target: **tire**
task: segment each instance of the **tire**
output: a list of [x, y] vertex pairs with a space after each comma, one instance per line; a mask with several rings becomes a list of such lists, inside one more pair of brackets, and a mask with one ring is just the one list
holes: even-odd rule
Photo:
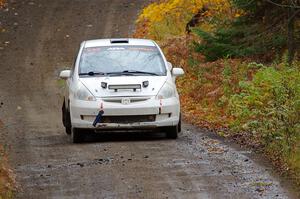
[[181, 132], [182, 128], [181, 127], [181, 113], [180, 113], [178, 127], [178, 132]]
[[74, 143], [80, 143], [84, 140], [84, 136], [81, 129], [76, 128], [72, 128], [71, 131], [71, 141]]
[[62, 107], [62, 111], [61, 109], [62, 113], [62, 121], [64, 126], [66, 126], [66, 120], [65, 107], [65, 102], [64, 100]]
[[177, 139], [179, 130], [179, 125], [175, 125], [177, 126], [171, 126], [166, 128], [166, 134], [167, 138], [173, 139]]
[[71, 124], [71, 120], [70, 113], [67, 109], [65, 105], [65, 103], [64, 101], [62, 108], [62, 121], [65, 128], [65, 132], [69, 135], [71, 134], [71, 128], [72, 128]]

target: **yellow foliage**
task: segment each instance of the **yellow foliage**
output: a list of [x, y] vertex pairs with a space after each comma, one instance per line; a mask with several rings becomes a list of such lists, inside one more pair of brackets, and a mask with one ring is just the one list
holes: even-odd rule
[[[229, 17], [234, 17], [236, 13], [232, 13], [233, 10], [230, 4], [230, 0], [164, 0], [159, 2], [153, 3], [144, 8], [137, 21], [139, 26], [141, 23], [143, 29], [147, 29], [145, 36], [152, 38], [152, 39], [161, 40], [170, 36], [174, 36], [183, 35], [186, 29], [186, 25], [192, 18], [192, 17], [204, 7], [208, 8], [208, 11], [204, 13], [203, 17], [210, 18], [215, 17], [224, 18], [224, 16]], [[212, 28], [208, 25], [205, 25], [210, 29]]]
[[138, 21], [145, 20], [145, 19], [149, 21], [151, 23], [159, 22], [163, 20], [166, 16], [167, 15], [174, 15], [179, 18], [182, 13], [182, 10], [185, 10], [185, 12], [195, 13], [197, 12], [199, 8], [203, 7], [204, 4], [202, 0], [170, 0], [160, 3], [154, 3], [145, 8], [139, 18]]

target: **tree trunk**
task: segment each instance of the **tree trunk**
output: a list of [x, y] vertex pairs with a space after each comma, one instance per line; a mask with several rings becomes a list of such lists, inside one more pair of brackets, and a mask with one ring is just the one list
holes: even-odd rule
[[[296, 14], [295, 12], [295, 8], [291, 7], [289, 8], [288, 9], [288, 23], [287, 21], [288, 29], [288, 35], [287, 39], [288, 57], [288, 63], [290, 66], [293, 62], [295, 55], [295, 18]], [[292, 5], [291, 3], [290, 5]]]

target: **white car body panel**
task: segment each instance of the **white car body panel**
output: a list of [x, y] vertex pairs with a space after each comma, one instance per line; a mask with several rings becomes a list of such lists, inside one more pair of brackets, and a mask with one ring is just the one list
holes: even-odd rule
[[[160, 127], [175, 126], [179, 123], [180, 115], [180, 102], [175, 83], [175, 78], [171, 73], [170, 68], [170, 63], [167, 62], [161, 50], [156, 43], [150, 40], [138, 39], [129, 39], [129, 43], [125, 44], [121, 43], [115, 44], [111, 44], [110, 39], [102, 39], [98, 40], [94, 40], [86, 41], [82, 43], [70, 78], [67, 79], [67, 87], [65, 99], [67, 108], [70, 112], [72, 128], [97, 129], [109, 129], [126, 128], [130, 129], [141, 128], [153, 128]], [[112, 45], [156, 46], [161, 54], [167, 72], [165, 76], [93, 76], [81, 77], [78, 75], [78, 71], [80, 59], [83, 49], [88, 47], [109, 46], [114, 46]], [[98, 123], [95, 128], [92, 124], [101, 108], [104, 112], [103, 116], [143, 116], [152, 115], [155, 117], [155, 121], [143, 122], [134, 122], [126, 123], [122, 122]], [[101, 87], [101, 82], [105, 82], [109, 85], [125, 85], [138, 84], [142, 85], [143, 81], [149, 81], [149, 87], [143, 87], [143, 86], [135, 91], [132, 89], [120, 89], [116, 91], [115, 90]], [[75, 97], [79, 83], [86, 87], [95, 98], [95, 101], [88, 101], [76, 99]], [[165, 99], [158, 99], [157, 96], [160, 90], [167, 83], [175, 92], [175, 96]], [[125, 100], [130, 101], [130, 104], [122, 103]]]
[[[105, 97], [110, 96], [108, 97], [127, 96], [155, 96], [167, 80], [167, 76], [119, 76], [117, 77], [93, 77], [81, 78], [80, 80], [89, 90], [95, 97]], [[120, 90], [116, 92], [112, 89], [105, 89], [101, 88], [101, 82], [105, 82], [109, 85], [115, 85], [138, 84], [143, 84], [141, 83], [145, 81], [149, 81], [149, 86], [146, 88], [138, 89], [134, 93], [132, 89], [124, 90]]]

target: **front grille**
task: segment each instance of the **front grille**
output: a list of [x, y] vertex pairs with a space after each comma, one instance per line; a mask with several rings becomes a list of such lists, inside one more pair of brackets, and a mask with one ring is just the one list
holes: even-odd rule
[[146, 122], [154, 122], [155, 120], [155, 115], [131, 115], [129, 116], [103, 116], [101, 119], [101, 123], [129, 123]]

